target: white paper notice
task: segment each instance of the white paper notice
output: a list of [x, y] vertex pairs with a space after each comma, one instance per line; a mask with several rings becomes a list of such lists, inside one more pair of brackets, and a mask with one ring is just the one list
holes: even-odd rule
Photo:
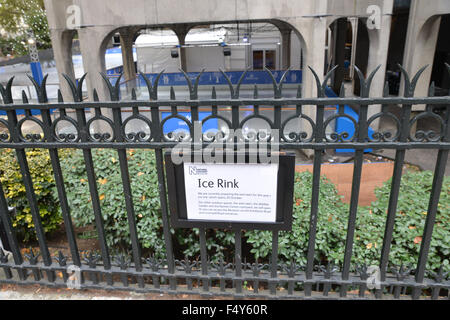
[[184, 163], [184, 171], [187, 211], [187, 220], [202, 220], [248, 222], [276, 222], [276, 208], [278, 164], [208, 164]]

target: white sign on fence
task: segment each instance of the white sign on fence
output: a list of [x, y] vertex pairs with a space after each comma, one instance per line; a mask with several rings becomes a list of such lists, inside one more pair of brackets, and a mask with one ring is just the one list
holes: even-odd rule
[[188, 220], [232, 221], [237, 222], [276, 222], [276, 217], [278, 170], [278, 164], [215, 164], [193, 163], [184, 163], [184, 173], [187, 213]]

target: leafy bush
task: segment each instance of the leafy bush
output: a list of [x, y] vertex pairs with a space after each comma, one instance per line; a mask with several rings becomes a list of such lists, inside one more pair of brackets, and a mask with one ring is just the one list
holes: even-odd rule
[[[396, 264], [409, 264], [413, 267], [417, 262], [432, 182], [432, 172], [405, 173], [402, 179], [390, 257], [390, 262]], [[156, 168], [153, 151], [143, 150], [127, 150], [133, 198], [137, 220], [138, 236], [144, 248], [149, 248], [155, 253], [163, 255], [165, 251], [163, 237]], [[108, 245], [115, 246], [129, 247], [130, 243], [128, 224], [117, 152], [113, 150], [100, 149], [93, 151], [94, 164], [97, 176], [97, 182]], [[344, 204], [334, 185], [324, 177], [321, 178], [315, 253], [315, 264], [331, 262], [342, 266], [344, 255], [349, 209], [349, 204]], [[358, 208], [352, 260], [352, 266], [363, 263], [371, 264], [379, 262], [385, 227], [387, 206], [390, 192], [390, 181], [376, 190], [377, 200], [369, 206]], [[301, 265], [305, 265], [308, 246], [312, 174], [308, 172], [295, 174], [295, 181], [292, 231], [279, 233], [279, 255], [282, 260], [294, 260]], [[74, 221], [79, 226], [94, 225], [94, 217], [82, 153], [78, 149], [71, 158], [63, 161], [68, 196]], [[442, 264], [448, 265], [450, 251], [450, 194], [450, 179], [446, 177], [442, 190], [428, 261], [428, 269], [436, 270]], [[234, 232], [225, 230], [208, 229], [207, 242], [208, 253], [213, 260], [223, 257], [229, 259], [233, 257]], [[255, 258], [267, 261], [271, 251], [272, 233], [265, 231], [246, 231], [243, 236]], [[178, 229], [171, 231], [177, 239], [175, 253], [187, 255], [192, 257], [200, 254], [198, 229]]]
[[[395, 265], [407, 264], [413, 267], [417, 264], [432, 186], [433, 174], [430, 170], [404, 174], [401, 183], [389, 261]], [[359, 230], [356, 234], [357, 241], [354, 249], [356, 257], [360, 256], [370, 262], [378, 261], [381, 253], [381, 242], [384, 236], [385, 223], [390, 191], [391, 180], [388, 180], [382, 187], [375, 190], [377, 200], [368, 207], [363, 208], [359, 214]], [[450, 178], [445, 176], [440, 196], [434, 229], [429, 251], [427, 265], [427, 270], [436, 270], [442, 265], [449, 267], [450, 253]]]
[[[44, 232], [47, 233], [56, 229], [62, 221], [62, 218], [59, 205], [49, 153], [46, 149], [29, 149], [26, 152], [29, 168]], [[12, 223], [19, 237], [26, 241], [36, 239], [36, 234], [34, 229], [34, 225], [28, 201], [26, 197], [26, 192], [15, 151], [11, 149], [0, 149], [0, 180], [9, 206], [16, 208], [16, 214], [12, 219]], [[59, 154], [63, 156], [67, 153], [63, 151]]]
[[[137, 222], [138, 237], [143, 247], [152, 249], [155, 253], [164, 254], [165, 250], [163, 238], [157, 175], [154, 152], [147, 150], [138, 150], [128, 149], [127, 155], [133, 201]], [[103, 218], [107, 244], [111, 246], [128, 247], [131, 243], [121, 176], [117, 151], [109, 149], [93, 149], [92, 153], [102, 214]], [[72, 217], [77, 227], [96, 224], [89, 190], [87, 177], [83, 155], [81, 150], [75, 150], [71, 157], [62, 162], [62, 166], [67, 190], [67, 197], [72, 210]]]
[[[321, 177], [320, 193], [319, 198], [319, 211], [317, 223], [315, 259], [318, 263], [327, 259], [336, 263], [340, 262], [343, 258], [343, 247], [345, 244], [348, 209], [348, 205], [344, 204], [334, 185], [324, 177]], [[292, 260], [301, 265], [305, 265], [308, 245], [311, 203], [312, 183], [312, 174], [309, 172], [295, 173], [295, 180], [292, 231], [286, 232], [284, 231], [279, 233], [279, 256], [284, 260]], [[245, 233], [248, 238], [247, 242], [252, 245], [251, 251], [255, 256], [256, 259], [261, 258], [265, 258], [271, 253], [272, 233], [267, 231], [249, 231]]]
[[[396, 265], [405, 264], [413, 267], [417, 264], [433, 178], [433, 173], [429, 171], [405, 173], [402, 178], [389, 262]], [[344, 254], [349, 206], [341, 202], [333, 184], [322, 178], [320, 191], [315, 258], [317, 263], [323, 263], [327, 260], [337, 265], [342, 265]], [[358, 211], [353, 249], [352, 261], [353, 265], [362, 263], [375, 264], [379, 263], [384, 235], [391, 181], [389, 180], [375, 190], [377, 200], [367, 207], [359, 207]], [[294, 216], [292, 232], [280, 232], [279, 241], [279, 254], [283, 259], [294, 260], [302, 265], [306, 263], [307, 244], [308, 238], [312, 173], [305, 172], [301, 174], [296, 174]], [[443, 185], [427, 263], [427, 270], [436, 270], [442, 265], [449, 266], [450, 248], [450, 177], [445, 177]], [[271, 233], [252, 231], [246, 233], [248, 240], [254, 247], [250, 250], [258, 257], [267, 257], [271, 250]]]
[[[225, 261], [230, 261], [233, 259], [234, 251], [234, 232], [228, 230], [212, 229], [207, 229], [206, 240], [206, 245], [211, 261], [217, 262], [221, 258]], [[175, 233], [179, 244], [181, 245], [182, 254], [191, 257], [196, 256], [200, 254], [199, 233], [199, 229], [196, 228], [191, 229], [177, 229]]]

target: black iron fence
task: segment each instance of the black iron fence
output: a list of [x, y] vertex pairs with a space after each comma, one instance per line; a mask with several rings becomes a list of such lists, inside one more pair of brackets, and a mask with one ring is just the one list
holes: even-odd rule
[[[0, 249], [0, 267], [5, 271], [0, 283], [37, 284], [55, 287], [66, 286], [74, 270], [78, 272], [79, 288], [94, 288], [128, 290], [143, 292], [194, 293], [204, 295], [222, 295], [279, 298], [383, 298], [394, 297], [431, 298], [448, 297], [450, 285], [443, 268], [433, 276], [429, 276], [426, 266], [450, 144], [450, 96], [434, 97], [431, 89], [428, 97], [412, 97], [422, 69], [412, 78], [402, 69], [405, 84], [403, 97], [369, 97], [370, 86], [376, 70], [365, 79], [359, 70], [361, 90], [360, 97], [327, 98], [325, 94], [326, 84], [332, 73], [327, 74], [321, 83], [315, 72], [318, 98], [283, 98], [283, 77], [279, 83], [273, 78], [273, 98], [259, 99], [256, 87], [253, 98], [240, 98], [240, 85], [245, 73], [235, 85], [227, 77], [231, 98], [218, 100], [213, 87], [210, 98], [198, 99], [199, 76], [192, 80], [185, 74], [190, 98], [177, 101], [173, 89], [168, 100], [158, 99], [158, 77], [153, 83], [145, 78], [150, 99], [146, 101], [137, 101], [134, 92], [130, 101], [119, 101], [119, 80], [114, 87], [104, 76], [112, 101], [99, 102], [94, 91], [94, 101], [82, 102], [82, 85], [84, 77], [76, 85], [66, 76], [75, 102], [63, 102], [61, 95], [58, 103], [47, 103], [45, 77], [41, 85], [34, 83], [39, 103], [29, 103], [25, 94], [22, 103], [14, 103], [11, 91], [12, 79], [5, 86], [0, 86], [3, 103], [0, 107], [8, 116], [1, 119], [0, 148], [14, 148], [19, 163], [40, 249], [39, 255], [32, 251], [24, 258], [10, 218], [8, 201], [0, 187], [0, 214], [12, 254], [10, 258]], [[276, 139], [270, 135], [269, 144], [278, 144], [280, 149], [313, 149], [314, 156], [310, 219], [306, 266], [278, 260], [279, 231], [272, 231], [272, 253], [269, 264], [245, 263], [242, 258], [242, 230], [234, 230], [235, 246], [234, 261], [211, 262], [207, 255], [205, 227], [199, 229], [200, 259], [175, 260], [174, 256], [167, 201], [163, 151], [173, 147], [181, 140], [201, 148], [208, 146], [214, 139], [205, 134], [197, 142], [192, 139], [194, 122], [199, 120], [199, 108], [206, 108], [211, 114], [200, 123], [213, 119], [220, 120], [221, 128], [241, 129], [248, 120], [257, 119], [265, 122], [271, 130], [278, 129], [280, 133]], [[372, 276], [367, 265], [352, 266], [351, 262], [364, 151], [368, 148], [379, 149], [394, 149], [396, 153], [388, 208], [379, 266], [380, 274], [378, 286], [371, 291], [368, 280]], [[403, 267], [388, 269], [390, 251], [406, 150], [418, 148], [439, 149], [418, 262], [413, 272]], [[343, 266], [314, 266], [314, 258], [319, 210], [319, 187], [323, 150], [337, 148], [354, 149], [354, 169]], [[127, 148], [155, 149], [166, 260], [142, 256], [137, 230], [126, 152]], [[91, 148], [110, 148], [117, 149], [131, 241], [132, 260], [122, 255], [113, 257], [105, 239], [105, 233]], [[93, 254], [80, 257], [71, 217], [71, 209], [68, 204], [58, 152], [62, 148], [82, 148], [100, 248], [100, 257]], [[26, 148], [45, 148], [49, 151], [71, 256], [51, 256], [42, 225], [25, 152]], [[373, 122], [383, 118], [390, 118], [396, 126], [395, 132], [375, 132], [372, 136], [368, 136], [368, 128]], [[357, 120], [339, 109], [338, 113], [326, 118], [324, 111], [327, 105], [359, 105]], [[348, 133], [338, 133], [328, 127], [339, 117], [346, 117], [354, 124], [355, 132], [351, 138]], [[171, 118], [185, 122], [188, 129], [183, 135], [167, 132], [163, 127]], [[418, 120], [429, 117], [438, 122], [439, 131], [414, 131]], [[31, 121], [41, 129], [41, 134], [23, 133], [24, 121]], [[391, 104], [401, 105], [401, 117], [389, 112], [386, 107]], [[412, 105], [427, 105], [425, 110], [412, 118]], [[368, 118], [368, 110], [375, 105], [382, 105], [382, 111]], [[302, 128], [289, 126], [290, 120], [302, 118]], [[244, 137], [241, 141], [234, 140], [233, 145], [248, 145], [250, 136]], [[58, 129], [61, 121], [68, 123], [72, 130], [62, 131]], [[244, 115], [239, 111], [246, 106], [253, 106], [251, 115]], [[126, 130], [132, 121], [141, 123], [138, 130]], [[261, 114], [260, 106], [270, 107], [271, 117]], [[444, 107], [444, 112], [440, 114], [433, 112], [431, 105]], [[179, 112], [180, 108], [187, 109], [191, 119]], [[25, 116], [18, 118], [17, 109], [25, 110]], [[170, 114], [162, 119], [162, 110]], [[56, 272], [62, 272], [63, 278], [56, 277]], [[261, 135], [253, 135], [253, 139], [261, 139]], [[103, 122], [103, 126], [95, 126], [98, 121]], [[252, 283], [251, 289], [243, 283]], [[292, 114], [285, 116], [287, 108]]]

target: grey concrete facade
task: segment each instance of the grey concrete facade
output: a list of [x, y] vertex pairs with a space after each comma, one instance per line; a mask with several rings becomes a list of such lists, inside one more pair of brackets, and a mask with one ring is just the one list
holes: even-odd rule
[[[381, 96], [383, 91], [394, 0], [361, 1], [345, 0], [304, 0], [300, 1], [284, 0], [241, 0], [235, 1], [207, 0], [173, 0], [169, 1], [153, 0], [130, 0], [125, 3], [119, 0], [45, 0], [55, 59], [59, 73], [65, 73], [74, 78], [70, 51], [72, 37], [77, 31], [83, 58], [84, 71], [88, 71], [87, 84], [90, 98], [95, 87], [101, 99], [108, 99], [108, 94], [99, 74], [106, 71], [104, 57], [107, 44], [113, 34], [119, 33], [124, 51], [123, 57], [125, 78], [130, 80], [135, 74], [131, 50], [134, 36], [139, 30], [147, 28], [170, 28], [176, 33], [180, 45], [184, 44], [186, 34], [195, 26], [213, 23], [258, 22], [269, 22], [278, 27], [282, 36], [282, 67], [287, 68], [290, 63], [290, 33], [295, 34], [300, 40], [303, 56], [303, 73], [302, 96], [307, 97], [315, 96], [316, 90], [312, 73], [306, 67], [311, 66], [320, 77], [324, 74], [325, 48], [327, 30], [333, 22], [340, 18], [356, 17], [366, 24], [371, 14], [369, 7], [375, 5], [379, 10], [379, 24], [376, 28], [367, 27], [369, 47], [367, 61], [366, 76], [379, 65], [381, 65], [374, 79], [370, 96]], [[408, 73], [413, 74], [426, 64], [432, 65], [441, 15], [450, 13], [450, 0], [436, 0], [431, 3], [425, 0], [411, 0], [408, 26], [403, 60], [403, 64]], [[426, 96], [431, 76], [431, 66], [429, 66], [419, 81], [416, 91], [417, 96]], [[182, 69], [186, 70], [186, 54], [184, 49], [180, 47], [180, 62]], [[65, 98], [71, 100], [67, 86], [60, 76], [61, 89]], [[379, 106], [370, 109], [369, 117], [380, 110]], [[376, 122], [371, 126], [378, 127]], [[77, 14], [74, 21], [75, 9]], [[420, 109], [420, 105], [413, 108]]]
[[[80, 14], [79, 24], [76, 28], [80, 41], [84, 67], [88, 73], [88, 90], [90, 94], [95, 86], [102, 100], [107, 97], [97, 72], [105, 72], [104, 57], [107, 42], [112, 34], [119, 31], [122, 36], [126, 30], [153, 27], [169, 27], [177, 33], [181, 45], [183, 41], [183, 37], [191, 27], [201, 24], [238, 21], [271, 22], [279, 27], [283, 37], [287, 38], [290, 32], [294, 32], [300, 39], [303, 51], [304, 65], [312, 67], [321, 76], [324, 72], [324, 54], [326, 30], [330, 23], [338, 17], [351, 16], [367, 17], [366, 8], [371, 4], [376, 4], [383, 10], [382, 29], [374, 31], [371, 60], [370, 67], [385, 63], [384, 58], [387, 53], [387, 43], [382, 35], [378, 35], [387, 23], [388, 26], [393, 1], [360, 1], [344, 0], [340, 1], [322, 0], [297, 1], [285, 0], [280, 1], [246, 0], [232, 2], [216, 0], [208, 1], [202, 0], [184, 1], [180, 0], [158, 1], [131, 0], [126, 3], [118, 0], [103, 1], [99, 0], [46, 0], [45, 3], [55, 51], [60, 51], [55, 56], [58, 70], [70, 74], [70, 62], [67, 56], [67, 45], [62, 40], [73, 31], [68, 27], [67, 20], [70, 16], [67, 8], [73, 5], [78, 6]], [[315, 86], [311, 72], [305, 70], [303, 81], [303, 97], [315, 96]], [[283, 64], [288, 64], [287, 49], [284, 54]], [[373, 94], [377, 96], [379, 90], [374, 90]]]
[[[436, 0], [432, 1], [416, 0], [412, 0], [410, 8], [408, 26], [403, 61], [403, 65], [408, 73], [413, 76], [421, 67], [428, 65], [419, 80], [415, 92], [415, 96], [427, 96], [432, 70], [434, 56], [438, 35], [441, 18], [442, 15], [450, 14], [450, 1], [446, 0]], [[413, 106], [413, 110], [422, 110], [425, 106]], [[403, 91], [403, 81], [399, 89]]]
[[[291, 32], [300, 39], [303, 61], [302, 97], [316, 97], [316, 85], [310, 66], [322, 79], [324, 74], [325, 46], [327, 31], [331, 23], [341, 17], [358, 17], [365, 20], [370, 16], [367, 12], [368, 5], [376, 5], [381, 11], [381, 23], [379, 28], [371, 30], [368, 68], [369, 72], [377, 66], [381, 65], [371, 90], [371, 95], [378, 96], [382, 94], [390, 28], [390, 18], [393, 7], [393, 0], [365, 0], [361, 1], [345, 0], [338, 1], [328, 0], [305, 0], [301, 1], [283, 0], [243, 0], [233, 1], [211, 0], [173, 0], [169, 1], [153, 0], [130, 0], [125, 3], [119, 0], [45, 0], [48, 19], [54, 45], [56, 66], [59, 72], [73, 77], [67, 38], [76, 30], [79, 38], [84, 70], [88, 72], [87, 81], [88, 94], [91, 99], [95, 87], [101, 100], [109, 100], [108, 92], [99, 72], [105, 72], [105, 51], [108, 42], [115, 33], [120, 33], [124, 53], [123, 58], [125, 79], [133, 76], [131, 50], [133, 35], [140, 29], [158, 27], [171, 29], [176, 33], [180, 45], [184, 44], [186, 35], [192, 27], [209, 23], [262, 22], [269, 22], [278, 27], [282, 36], [282, 67], [286, 68], [290, 65], [289, 49]], [[70, 101], [71, 97], [63, 78], [59, 76], [64, 98]], [[181, 68], [186, 70], [186, 52], [180, 47], [180, 56]], [[304, 113], [315, 120], [315, 109], [305, 106]], [[75, 25], [67, 23], [73, 16], [74, 5], [80, 15], [75, 18]], [[369, 117], [380, 110], [380, 106], [370, 109]], [[377, 120], [371, 126], [378, 126]]]
[[[368, 73], [381, 63], [381, 67], [374, 80], [371, 95], [378, 95], [382, 93], [388, 48], [393, 1], [313, 0], [296, 1], [288, 0], [242, 0], [238, 1], [202, 0], [185, 1], [181, 0], [164, 1], [158, 0], [130, 0], [125, 3], [119, 0], [45, 0], [56, 63], [59, 72], [73, 77], [73, 68], [70, 58], [70, 45], [74, 33], [78, 31], [85, 70], [89, 71], [88, 82], [89, 93], [92, 94], [93, 82], [101, 98], [107, 98], [97, 72], [104, 71], [104, 54], [107, 42], [112, 34], [119, 32], [126, 52], [130, 50], [130, 40], [139, 29], [151, 27], [169, 27], [178, 35], [180, 44], [183, 44], [185, 35], [193, 26], [211, 23], [236, 22], [271, 22], [279, 28], [283, 38], [282, 66], [287, 67], [289, 63], [289, 35], [292, 31], [299, 37], [303, 49], [304, 66], [311, 66], [319, 75], [323, 75], [323, 67], [326, 30], [335, 19], [346, 17], [357, 17], [365, 21], [369, 15], [367, 8], [371, 5], [377, 5], [381, 10], [380, 28], [368, 29], [370, 45], [367, 69]], [[436, 0], [431, 3], [424, 0], [411, 0], [409, 21], [403, 60], [403, 64], [408, 72], [414, 73], [425, 64], [432, 65], [441, 15], [450, 14], [450, 0]], [[415, 95], [426, 95], [432, 68], [428, 67], [419, 81]], [[316, 94], [311, 73], [304, 70], [303, 95], [307, 97]], [[127, 77], [132, 76], [133, 72], [128, 65], [130, 56], [125, 54], [124, 65]], [[69, 25], [68, 21], [73, 17], [73, 6], [79, 8], [79, 19], [75, 20], [75, 24]], [[184, 53], [181, 48], [181, 62], [182, 68], [186, 63]], [[66, 84], [62, 83], [63, 95], [68, 98]]]

